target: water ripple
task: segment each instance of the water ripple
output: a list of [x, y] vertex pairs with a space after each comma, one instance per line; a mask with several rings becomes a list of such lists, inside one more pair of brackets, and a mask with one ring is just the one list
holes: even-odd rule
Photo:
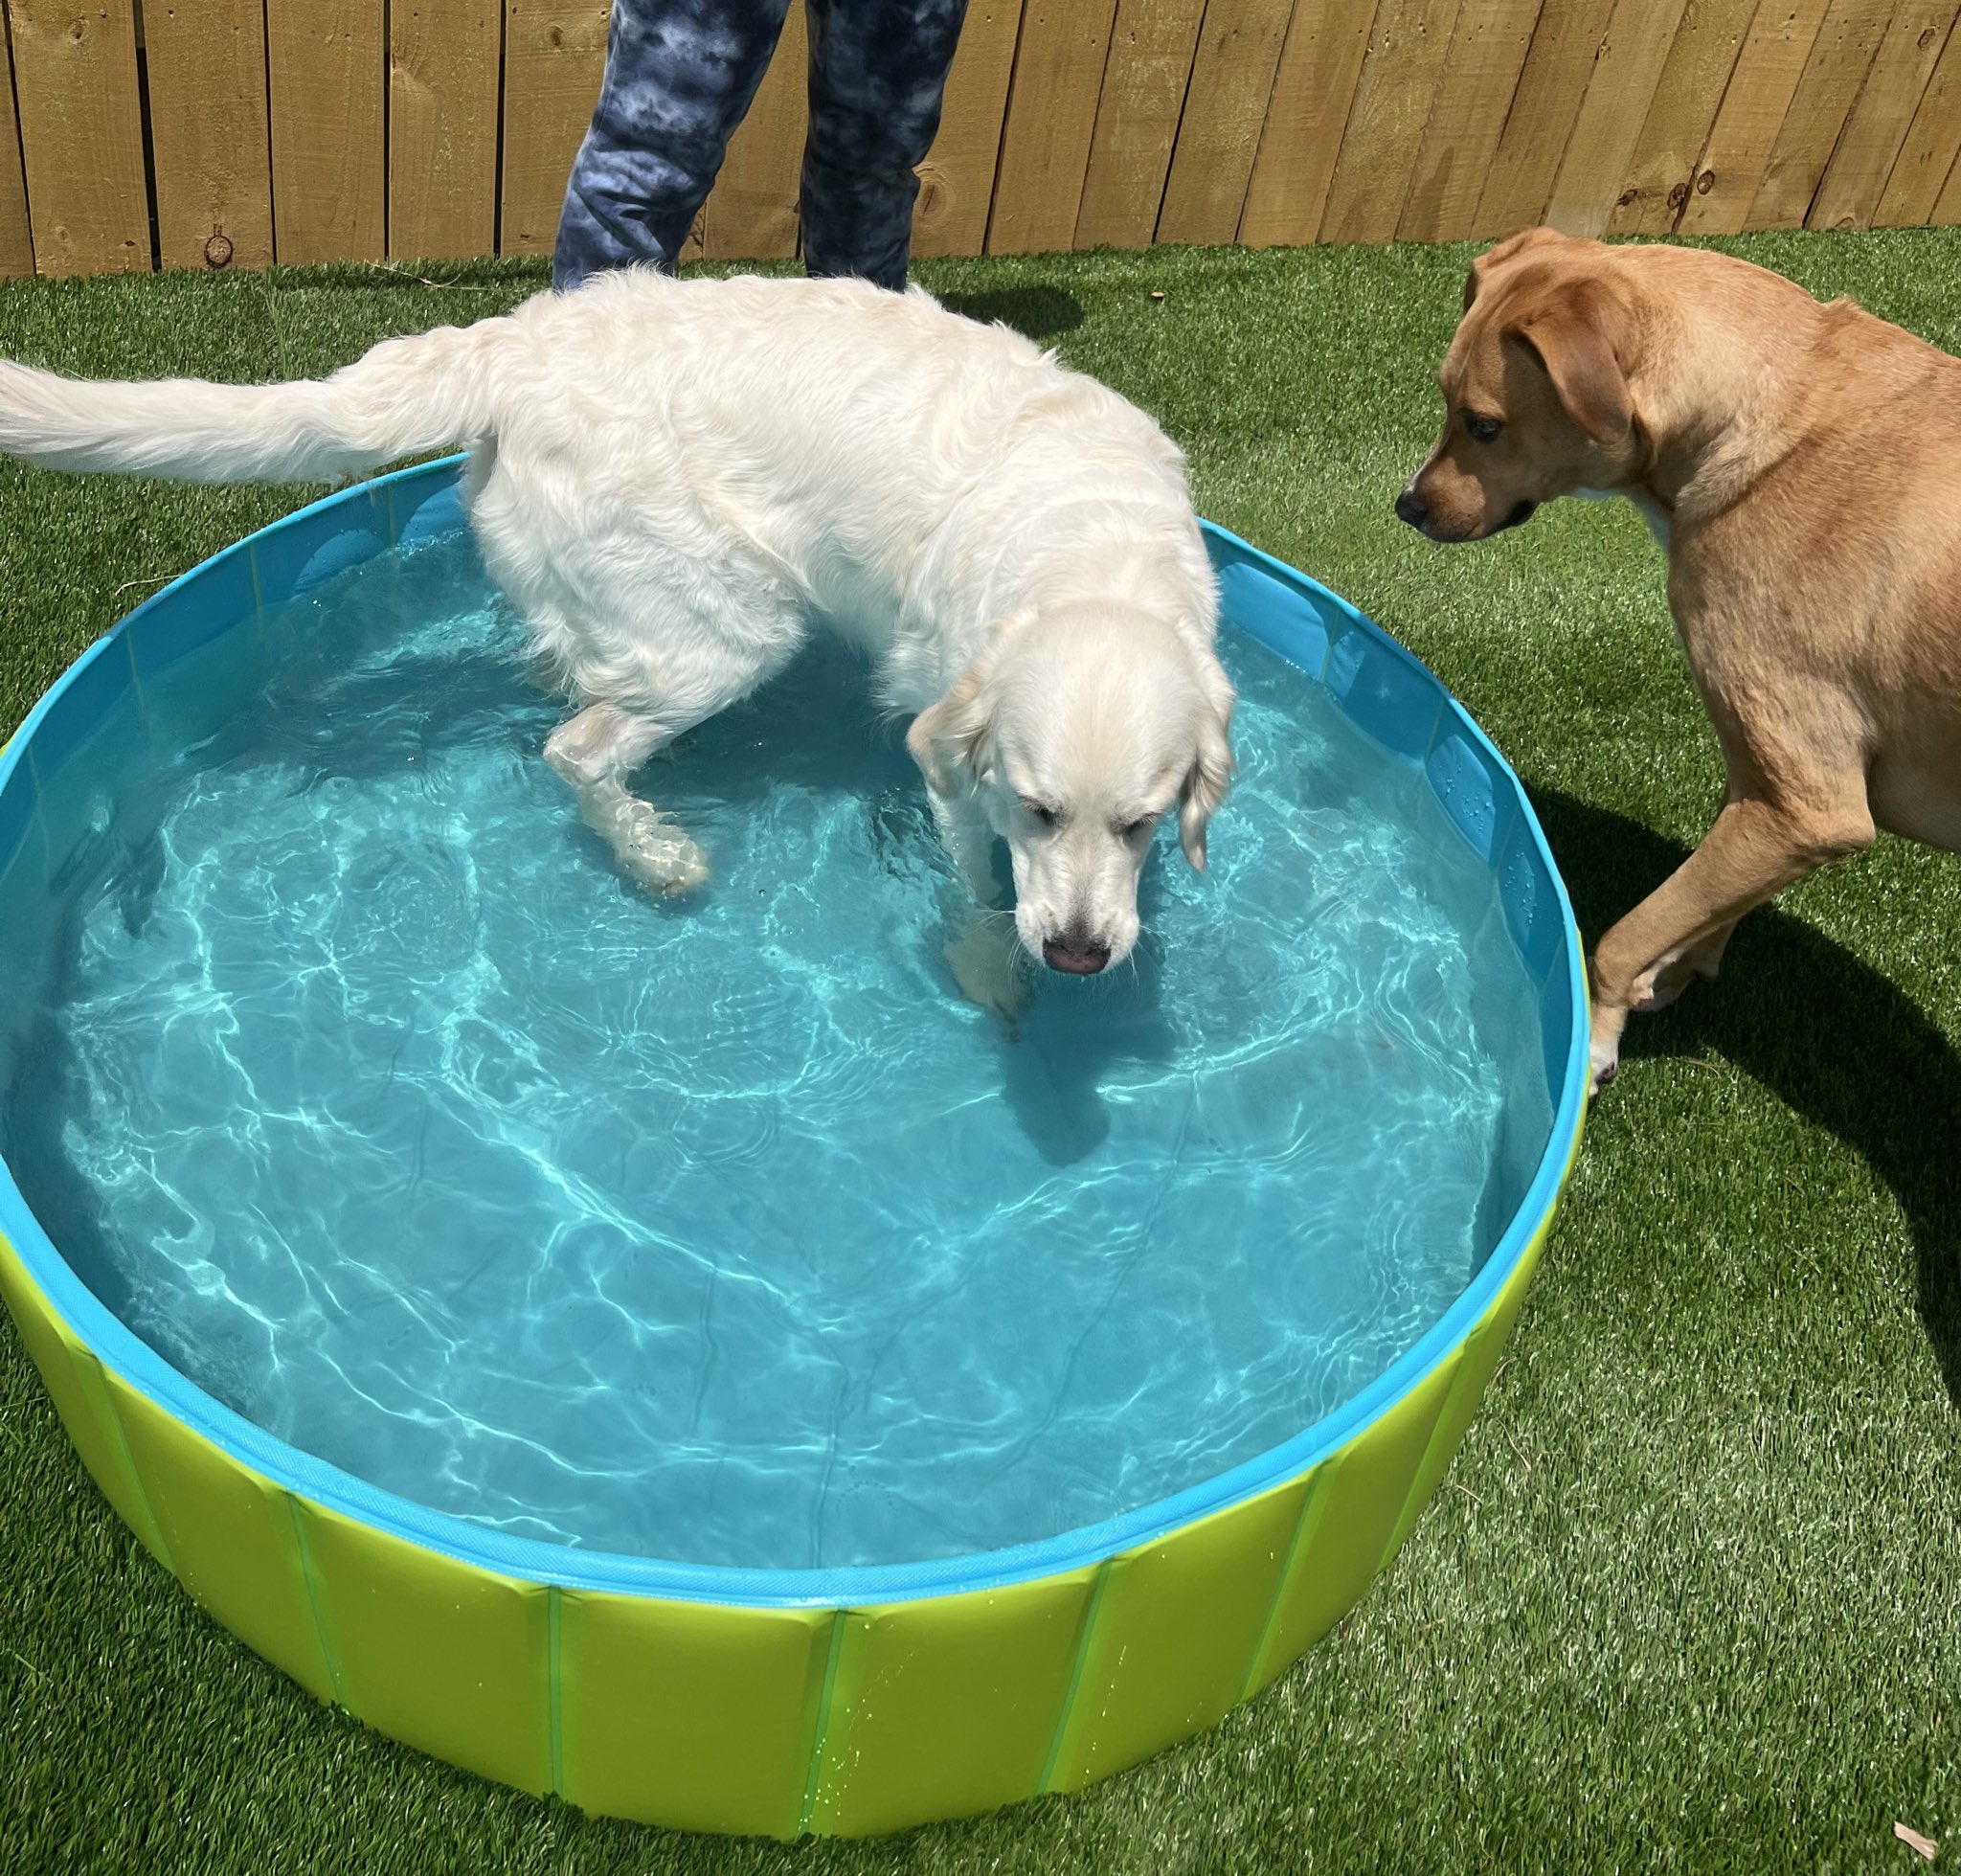
[[250, 654], [223, 641], [176, 668], [95, 746], [102, 762], [41, 888], [65, 925], [46, 978], [0, 1010], [0, 1143], [57, 1242], [102, 1297], [172, 1362], [279, 1435], [423, 1503], [522, 1535], [696, 1561], [791, 1567], [908, 1560], [1045, 1536], [1181, 1489], [1289, 1435], [1367, 1383], [1447, 1307], [1483, 1254], [1473, 1220], [1508, 1211], [1547, 1126], [1533, 1007], [1488, 910], [1489, 889], [1405, 770], [1387, 765], [1294, 671], [1241, 643], [1240, 785], [1198, 882], [1165, 841], [1146, 883], [1150, 940], [1112, 983], [1049, 983], [1012, 1029], [959, 1003], [937, 954], [951, 884], [903, 749], [876, 721], [851, 659], [825, 653], [648, 771], [644, 786], [709, 848], [716, 879], [693, 903], [657, 905], [623, 886], [536, 752], [552, 717], [465, 550], [450, 547], [351, 575], [274, 621]]

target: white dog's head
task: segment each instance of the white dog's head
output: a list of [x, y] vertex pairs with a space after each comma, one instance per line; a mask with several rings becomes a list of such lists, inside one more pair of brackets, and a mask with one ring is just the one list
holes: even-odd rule
[[1021, 942], [1054, 970], [1090, 975], [1127, 956], [1138, 935], [1138, 885], [1157, 824], [1177, 805], [1183, 849], [1195, 870], [1205, 870], [1206, 825], [1225, 798], [1232, 771], [1228, 731], [1235, 693], [1216, 659], [1155, 618], [1116, 605], [1080, 605], [1002, 626], [986, 651], [939, 701], [916, 718], [907, 740], [931, 787], [944, 798], [971, 794], [1011, 852]]

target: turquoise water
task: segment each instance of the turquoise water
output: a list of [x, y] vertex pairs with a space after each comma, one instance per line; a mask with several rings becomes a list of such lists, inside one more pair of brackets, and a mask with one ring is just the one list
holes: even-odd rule
[[523, 641], [460, 542], [359, 570], [149, 682], [65, 770], [36, 892], [46, 946], [12, 915], [11, 989], [0, 997], [0, 1146], [51, 1236], [99, 1296], [170, 1363], [261, 1427], [385, 1488], [513, 1534], [685, 1561], [785, 1568], [916, 1561], [1053, 1535], [1184, 1489], [1293, 1435], [1377, 1376], [1458, 1294], [1519, 1198], [1549, 1125], [1532, 998], [1494, 911], [1489, 877], [1435, 812], [1417, 772], [1386, 759], [1278, 658], [1230, 633], [1241, 778], [1199, 880], [1161, 834], [1136, 967], [1080, 983], [1048, 976], [1013, 1025], [959, 1002], [939, 953], [956, 893], [896, 731], [878, 722], [855, 661], [828, 648], [648, 768], [642, 785], [708, 848], [716, 877], [691, 901], [654, 903], [621, 881], [537, 752], [557, 712], [514, 657]]

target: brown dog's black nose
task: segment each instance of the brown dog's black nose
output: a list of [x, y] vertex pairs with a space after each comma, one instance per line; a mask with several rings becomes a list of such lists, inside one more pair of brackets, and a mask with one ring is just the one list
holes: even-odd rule
[[1108, 964], [1111, 953], [1108, 945], [1096, 942], [1080, 934], [1067, 933], [1045, 939], [1043, 949], [1044, 961], [1052, 969], [1070, 974], [1086, 975], [1100, 972]]
[[1430, 509], [1428, 504], [1410, 488], [1406, 487], [1398, 497], [1394, 506], [1394, 511], [1399, 519], [1415, 529], [1422, 530], [1430, 518]]

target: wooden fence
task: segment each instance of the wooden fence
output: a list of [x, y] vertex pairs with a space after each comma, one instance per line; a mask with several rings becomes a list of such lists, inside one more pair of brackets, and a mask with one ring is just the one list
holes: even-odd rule
[[[1491, 237], [1544, 218], [1573, 232], [1702, 232], [1961, 222], [1961, 0], [972, 0], [939, 137], [923, 170], [914, 251], [929, 255], [1236, 240], [1252, 244]], [[566, 173], [598, 86], [606, 28], [602, 0], [8, 0], [0, 101], [0, 274], [549, 253]], [[792, 255], [803, 112], [801, 1], [696, 230], [694, 246], [711, 258]]]

